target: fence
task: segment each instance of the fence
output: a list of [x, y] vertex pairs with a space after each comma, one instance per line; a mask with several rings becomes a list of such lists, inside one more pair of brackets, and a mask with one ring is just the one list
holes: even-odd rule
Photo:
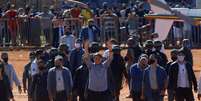
[[[82, 28], [86, 25], [83, 19], [79, 18], [75, 18], [55, 19], [42, 19], [36, 16], [37, 17], [20, 17], [12, 19], [0, 18], [0, 45], [5, 47], [8, 46], [40, 46], [46, 43], [51, 43], [52, 45], [55, 40], [58, 42], [60, 36], [61, 37], [64, 33], [64, 26], [69, 26], [72, 33], [78, 38], [80, 32]], [[111, 38], [115, 38], [116, 39], [120, 42], [127, 40], [128, 35], [128, 31], [125, 28], [125, 26], [120, 26], [119, 20], [117, 17], [113, 16], [104, 16], [96, 18], [95, 17], [95, 21], [97, 25], [100, 29], [100, 33], [98, 33], [97, 37], [99, 42], [104, 43], [107, 39]], [[57, 37], [57, 39], [55, 39], [55, 34]]]
[[187, 39], [186, 38], [191, 40], [192, 48], [200, 48], [201, 44], [201, 28], [200, 24], [199, 26], [194, 26], [187, 24], [184, 22], [179, 21], [175, 21], [170, 31], [167, 39], [166, 40], [166, 46], [169, 47], [180, 47], [183, 39]]
[[[42, 18], [35, 16], [37, 17], [22, 18], [18, 17], [20, 18], [10, 19], [0, 18], [0, 45], [5, 47], [8, 46], [40, 46], [45, 44], [46, 43], [55, 44], [52, 42], [59, 42], [59, 38], [64, 34], [64, 26], [69, 26], [72, 33], [78, 38], [81, 30], [86, 24], [83, 19], [79, 18], [75, 18], [55, 19], [40, 19]], [[111, 38], [117, 39], [119, 43], [126, 43], [127, 38], [128, 40], [129, 35], [133, 35], [133, 34], [129, 34], [129, 30], [126, 24], [128, 23], [126, 18], [119, 18], [115, 16], [103, 16], [95, 18], [94, 19], [95, 22], [100, 29], [100, 33], [97, 34], [98, 42], [103, 43], [107, 40]], [[175, 21], [169, 33], [168, 37], [165, 41], [165, 46], [170, 47], [178, 47], [181, 45], [181, 41], [185, 38], [189, 38], [192, 42], [192, 46], [196, 48], [200, 48], [201, 44], [201, 26], [190, 26], [180, 21]], [[136, 24], [138, 25], [134, 31], [134, 34], [138, 36], [140, 37], [140, 42], [143, 42], [147, 40], [145, 39], [150, 39], [150, 34], [148, 33], [152, 33], [154, 28], [154, 21], [149, 21], [150, 26], [140, 27], [140, 25], [148, 24], [143, 22], [144, 24], [139, 24], [143, 21], [140, 22]]]

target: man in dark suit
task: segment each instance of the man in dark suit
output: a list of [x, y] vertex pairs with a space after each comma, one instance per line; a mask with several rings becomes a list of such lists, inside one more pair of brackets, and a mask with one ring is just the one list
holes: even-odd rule
[[182, 49], [180, 50], [179, 51], [177, 55], [177, 61], [172, 64], [171, 64], [169, 76], [169, 81], [173, 88], [176, 93], [176, 101], [185, 101], [183, 100], [190, 101], [194, 101], [194, 95], [193, 97], [192, 87], [194, 87], [194, 91], [197, 92], [197, 83], [196, 78], [194, 72], [192, 68], [192, 64], [185, 60], [185, 55], [186, 55], [184, 51]]
[[57, 101], [71, 101], [71, 96], [73, 84], [71, 73], [69, 69], [63, 66], [63, 57], [61, 56], [56, 56], [55, 59], [54, 63], [55, 67], [51, 68], [48, 73], [47, 82], [47, 88], [50, 100]]

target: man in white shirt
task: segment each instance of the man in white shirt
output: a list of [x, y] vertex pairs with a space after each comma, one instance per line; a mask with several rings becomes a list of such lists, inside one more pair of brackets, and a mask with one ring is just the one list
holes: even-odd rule
[[117, 41], [113, 39], [109, 39], [111, 40], [108, 40], [106, 44], [107, 50], [104, 51], [103, 56], [104, 59], [108, 59], [109, 58], [109, 54], [112, 50], [112, 46], [117, 44]]
[[37, 59], [40, 58], [43, 53], [43, 50], [40, 50], [40, 49], [36, 51], [36, 57], [32, 63], [31, 64], [31, 75], [32, 77], [39, 72], [37, 64]]
[[71, 51], [75, 48], [75, 37], [70, 31], [70, 27], [65, 26], [65, 28], [64, 26], [65, 31], [64, 35], [60, 38], [60, 44], [66, 44], [69, 48], [70, 52]]
[[173, 88], [176, 93], [176, 101], [194, 101], [194, 98], [192, 89], [194, 86], [194, 91], [197, 92], [197, 83], [194, 72], [192, 68], [192, 67], [191, 63], [190, 63], [186, 61], [185, 60], [185, 52], [183, 50], [179, 50], [177, 57], [177, 61], [172, 64], [170, 68], [169, 78], [169, 82], [173, 82], [171, 83], [173, 87]]
[[50, 101], [71, 101], [71, 96], [73, 84], [72, 77], [71, 73], [69, 69], [63, 66], [63, 57], [61, 56], [56, 56], [54, 61], [55, 67], [51, 68], [48, 73], [47, 87], [49, 95]]

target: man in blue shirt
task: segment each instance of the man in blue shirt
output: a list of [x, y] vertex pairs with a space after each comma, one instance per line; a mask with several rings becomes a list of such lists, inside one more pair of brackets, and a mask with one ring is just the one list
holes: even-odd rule
[[72, 75], [73, 77], [74, 75], [74, 74], [77, 68], [82, 65], [82, 56], [84, 53], [84, 49], [82, 47], [82, 43], [80, 39], [77, 39], [75, 43], [75, 48], [71, 51], [70, 56], [70, 63], [72, 67], [71, 69]]
[[88, 92], [87, 101], [111, 101], [111, 94], [109, 82], [110, 83], [109, 79], [109, 75], [108, 73], [110, 64], [113, 58], [113, 56], [112, 52], [110, 52], [109, 57], [106, 61], [102, 62], [102, 60], [103, 58], [101, 54], [97, 53], [95, 53], [93, 58], [94, 62], [91, 61], [90, 56], [88, 52], [88, 49], [89, 45], [88, 40], [85, 44], [85, 49], [84, 60], [87, 65], [89, 73], [89, 75], [88, 88], [87, 86]]
[[132, 95], [133, 101], [142, 101], [144, 100], [143, 87], [144, 71], [147, 68], [148, 64], [148, 56], [144, 54], [142, 54], [139, 59], [138, 63], [133, 64], [130, 69], [131, 83], [131, 91], [130, 91]]

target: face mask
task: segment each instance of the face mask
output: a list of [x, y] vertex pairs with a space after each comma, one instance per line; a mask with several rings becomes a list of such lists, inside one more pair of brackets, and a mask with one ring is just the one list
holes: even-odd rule
[[178, 61], [183, 62], [184, 60], [184, 56], [179, 56], [177, 57]]
[[92, 25], [89, 25], [89, 28], [92, 28]]
[[3, 58], [3, 60], [6, 64], [8, 62], [8, 58]]
[[149, 64], [151, 64], [155, 63], [155, 60], [154, 59], [150, 59], [149, 62]]
[[80, 43], [76, 43], [75, 46], [75, 48], [80, 48], [81, 46], [81, 44]]
[[171, 57], [172, 60], [175, 61], [177, 60], [177, 57]]
[[44, 66], [39, 66], [38, 69], [40, 70], [44, 70], [45, 69]]
[[60, 68], [62, 66], [58, 65], [55, 65], [56, 68]]

